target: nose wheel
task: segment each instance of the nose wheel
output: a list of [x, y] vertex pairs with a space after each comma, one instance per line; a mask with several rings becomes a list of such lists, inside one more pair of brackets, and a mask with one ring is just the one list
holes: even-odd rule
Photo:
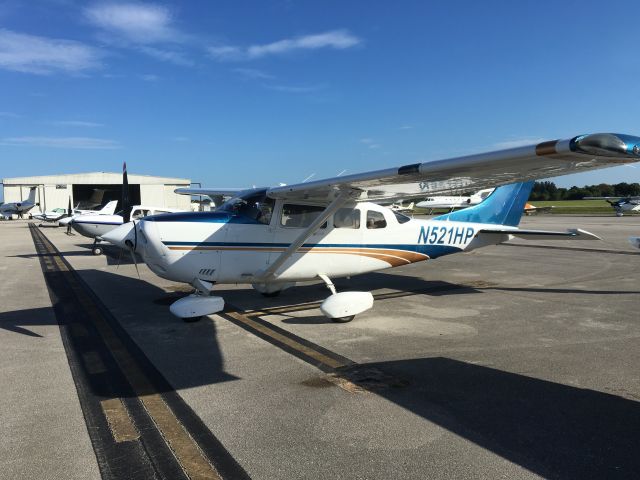
[[96, 245], [92, 247], [92, 254], [98, 256], [103, 254], [103, 247], [99, 245]]

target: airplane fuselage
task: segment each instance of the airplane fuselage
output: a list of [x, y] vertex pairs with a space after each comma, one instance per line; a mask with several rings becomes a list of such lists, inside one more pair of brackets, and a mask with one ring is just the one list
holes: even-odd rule
[[[248, 223], [225, 212], [204, 212], [183, 217], [171, 215], [159, 216], [139, 221], [136, 248], [152, 271], [162, 277], [179, 282], [191, 283], [196, 279], [219, 283], [248, 283], [259, 282], [261, 273], [297, 238], [304, 229], [284, 226], [280, 218], [272, 218], [270, 224]], [[467, 249], [481, 228], [482, 224], [436, 220], [420, 220], [404, 218], [401, 223], [390, 209], [373, 204], [362, 203], [356, 209], [362, 219], [358, 228], [336, 228], [330, 221], [308, 238], [302, 246], [278, 271], [275, 282], [291, 282], [313, 280], [321, 273], [333, 278], [360, 274], [435, 258]], [[365, 221], [371, 211], [385, 218], [374, 228]]]

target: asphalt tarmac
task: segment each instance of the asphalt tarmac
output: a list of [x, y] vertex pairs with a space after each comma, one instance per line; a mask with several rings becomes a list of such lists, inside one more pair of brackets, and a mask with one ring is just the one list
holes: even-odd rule
[[416, 478], [638, 478], [640, 435], [640, 252], [629, 245], [627, 236], [640, 236], [640, 217], [572, 217], [555, 215], [523, 218], [521, 227], [540, 229], [582, 228], [601, 236], [602, 241], [515, 241], [502, 245], [335, 282], [338, 290], [370, 290], [375, 296], [374, 308], [347, 324], [335, 324], [322, 316], [317, 306], [329, 294], [323, 283], [290, 288], [276, 298], [265, 298], [246, 285], [216, 286], [230, 308], [196, 323], [185, 323], [169, 314], [168, 305], [189, 291], [184, 286], [163, 280], [139, 264], [140, 280], [132, 261], [112, 247], [103, 257], [91, 256], [90, 241], [77, 235], [67, 236], [64, 228], [30, 228], [27, 221], [0, 222], [0, 478], [332, 478], [367, 479]]

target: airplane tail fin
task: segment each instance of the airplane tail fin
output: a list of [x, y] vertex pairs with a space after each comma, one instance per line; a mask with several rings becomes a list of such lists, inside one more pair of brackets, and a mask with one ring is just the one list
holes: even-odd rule
[[483, 202], [475, 206], [438, 216], [433, 220], [446, 220], [464, 222], [486, 223], [491, 224], [513, 226], [518, 226], [523, 213], [525, 205], [530, 195], [534, 182], [530, 182], [509, 184], [496, 188], [491, 195], [486, 198]]
[[113, 215], [115, 212], [118, 201], [117, 200], [113, 200], [113, 201], [108, 202], [105, 206], [100, 209], [98, 213], [108, 215]]
[[29, 203], [35, 204], [36, 192], [36, 187], [31, 187], [30, 190], [28, 200]]

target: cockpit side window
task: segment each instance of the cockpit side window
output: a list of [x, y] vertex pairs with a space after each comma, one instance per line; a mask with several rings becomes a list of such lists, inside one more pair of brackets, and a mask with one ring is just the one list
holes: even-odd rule
[[267, 197], [265, 189], [264, 190], [241, 197], [237, 197], [232, 199], [221, 205], [217, 211], [222, 211], [246, 218], [257, 223], [268, 225], [271, 221], [275, 200]]
[[352, 208], [340, 208], [334, 215], [334, 228], [339, 228], [360, 229], [360, 210]]

